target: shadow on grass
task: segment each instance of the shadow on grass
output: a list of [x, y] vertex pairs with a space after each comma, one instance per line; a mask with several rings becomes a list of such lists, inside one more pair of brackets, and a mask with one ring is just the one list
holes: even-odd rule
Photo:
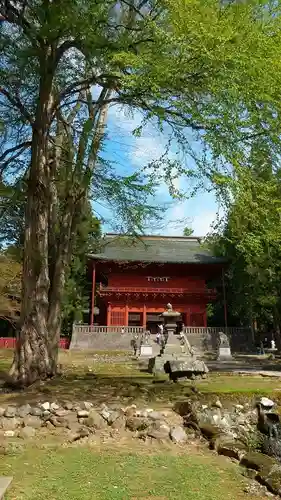
[[212, 399], [217, 395], [221, 398], [239, 400], [253, 398], [258, 395], [274, 395], [275, 400], [281, 399], [281, 385], [278, 381], [274, 387], [271, 379], [262, 379], [251, 377], [231, 376], [223, 374], [210, 375], [208, 379], [194, 382], [171, 383], [162, 379], [155, 379], [151, 376], [118, 376], [99, 374], [67, 374], [58, 378], [36, 384], [24, 391], [14, 391], [1, 395], [1, 401], [12, 404], [34, 404], [40, 401], [55, 401], [62, 402], [69, 401], [73, 402], [91, 400], [97, 407], [103, 403], [120, 405], [124, 406], [134, 403], [141, 406], [147, 404], [160, 407], [173, 405], [176, 401], [185, 400], [191, 397], [199, 398], [203, 400]]

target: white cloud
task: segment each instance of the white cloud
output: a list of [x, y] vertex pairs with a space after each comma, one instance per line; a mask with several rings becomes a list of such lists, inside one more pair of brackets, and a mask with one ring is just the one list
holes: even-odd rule
[[172, 236], [178, 236], [183, 235], [183, 231], [185, 227], [189, 227], [193, 229], [194, 236], [204, 236], [211, 232], [212, 232], [214, 223], [216, 223], [218, 215], [221, 217], [223, 215], [221, 210], [217, 205], [214, 198], [212, 205], [212, 208], [204, 208], [204, 197], [199, 196], [191, 200], [187, 200], [183, 202], [176, 203], [166, 214], [166, 221], [167, 221], [165, 234]]
[[194, 231], [195, 236], [204, 236], [211, 232], [213, 223], [216, 221], [217, 216], [217, 212], [213, 211], [202, 211], [199, 215], [195, 215], [193, 218], [191, 226]]
[[[143, 128], [141, 136], [137, 137], [132, 135], [133, 130], [140, 126], [142, 121], [142, 115], [140, 112], [128, 113], [126, 108], [115, 105], [110, 107], [108, 116], [109, 118], [108, 126], [109, 142], [112, 141], [112, 145], [116, 144], [115, 151], [111, 151], [111, 154], [122, 156], [124, 165], [124, 157], [128, 167], [138, 170], [149, 164], [148, 163], [158, 159], [165, 153], [168, 140], [168, 133], [161, 133], [153, 123], [148, 124]], [[171, 202], [171, 208], [167, 211], [161, 234], [178, 236], [183, 234], [184, 227], [191, 227], [194, 231], [194, 236], [204, 236], [212, 230], [212, 224], [216, 221], [218, 212], [217, 205], [215, 198], [211, 195], [202, 194], [191, 200], [187, 200], [180, 202], [173, 201], [169, 196], [167, 185], [161, 181], [163, 170], [160, 166], [159, 171], [155, 172], [156, 181], [160, 179], [160, 184], [155, 201], [160, 203]], [[169, 153], [171, 159], [179, 158], [183, 161], [187, 162], [192, 167], [192, 160], [187, 156], [181, 157], [177, 155], [178, 151], [177, 144], [173, 143]], [[182, 183], [182, 189], [186, 190], [190, 189], [189, 181], [178, 178], [174, 180], [174, 186], [177, 190]], [[152, 228], [147, 232], [153, 232]]]
[[[143, 127], [140, 138], [131, 133], [142, 124], [142, 116], [141, 112], [129, 113], [126, 108], [115, 105], [109, 108], [109, 131], [111, 128], [110, 136], [118, 135], [124, 138], [124, 144], [126, 148], [126, 157], [133, 168], [138, 169], [144, 168], [150, 163], [159, 159], [163, 156], [167, 149], [168, 137], [167, 133], [161, 133], [157, 127], [152, 122]], [[167, 194], [166, 184], [160, 180], [164, 172], [160, 165], [157, 171], [153, 171], [160, 181], [160, 185], [158, 189], [158, 194], [162, 195]], [[170, 149], [168, 156], [171, 160], [176, 158], [176, 152]], [[179, 189], [179, 179], [175, 177], [173, 184], [175, 189]]]

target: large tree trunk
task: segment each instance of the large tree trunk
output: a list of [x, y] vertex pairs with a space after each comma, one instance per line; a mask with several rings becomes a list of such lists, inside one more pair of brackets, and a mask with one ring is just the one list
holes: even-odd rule
[[28, 183], [27, 201], [25, 219], [25, 235], [23, 273], [21, 318], [14, 358], [10, 373], [14, 382], [24, 385], [29, 385], [39, 379], [44, 379], [55, 374], [54, 366], [50, 357], [47, 322], [48, 312], [49, 276], [48, 261], [48, 231], [49, 197], [48, 138], [50, 118], [52, 81], [50, 75], [42, 77], [32, 140], [32, 152]]
[[71, 229], [73, 216], [70, 211], [62, 221], [60, 241], [54, 254], [55, 260], [52, 266], [52, 274], [50, 278], [51, 285], [49, 293], [48, 325], [49, 339], [48, 349], [53, 371], [57, 371], [58, 363], [58, 350], [62, 319], [62, 301], [65, 284], [66, 271], [69, 265], [71, 257]]

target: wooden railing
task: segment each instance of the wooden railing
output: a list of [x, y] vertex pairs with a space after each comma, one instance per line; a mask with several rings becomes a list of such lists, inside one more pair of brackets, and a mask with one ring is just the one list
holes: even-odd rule
[[100, 326], [80, 325], [77, 324], [73, 326], [73, 332], [87, 334], [98, 334], [96, 333], [103, 334], [141, 334], [145, 330], [144, 327], [138, 326]]
[[195, 334], [199, 335], [197, 336], [210, 334], [211, 335], [218, 335], [220, 331], [221, 332], [225, 333], [231, 337], [231, 336], [244, 333], [249, 330], [249, 328], [239, 327], [227, 327], [229, 328], [223, 327], [193, 327], [187, 326], [185, 327], [184, 328], [184, 333], [188, 335], [191, 334]]
[[198, 288], [186, 288], [172, 287], [168, 288], [160, 287], [157, 288], [153, 287], [136, 287], [104, 286], [100, 283], [99, 291], [101, 294], [106, 292], [117, 293], [153, 293], [176, 294], [215, 294], [217, 290], [213, 289], [208, 289], [204, 287]]

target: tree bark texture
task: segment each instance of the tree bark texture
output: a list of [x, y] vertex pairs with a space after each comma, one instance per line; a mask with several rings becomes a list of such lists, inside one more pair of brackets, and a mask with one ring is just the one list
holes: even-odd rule
[[[92, 126], [92, 134], [89, 134], [86, 126], [84, 135], [81, 134], [76, 161], [74, 159], [74, 143], [70, 132], [66, 135], [66, 128], [71, 125], [64, 121], [62, 128], [59, 123], [61, 118], [57, 117], [57, 131], [55, 141], [50, 142], [49, 128], [52, 121], [52, 86], [53, 74], [46, 61], [41, 82], [36, 116], [32, 138], [32, 156], [28, 181], [28, 192], [25, 219], [25, 235], [21, 318], [14, 358], [10, 374], [14, 382], [24, 386], [30, 385], [39, 379], [44, 379], [57, 375], [58, 352], [62, 315], [62, 301], [67, 269], [70, 263], [72, 247], [88, 193], [90, 179], [93, 172], [104, 129], [107, 107], [102, 105], [108, 90], [101, 92], [101, 100], [95, 110], [88, 110]], [[90, 140], [90, 151], [88, 155], [85, 145]], [[65, 165], [63, 155], [68, 155]], [[65, 150], [65, 143], [69, 146]]]
[[49, 187], [50, 179], [48, 161], [48, 137], [52, 99], [52, 77], [45, 73], [41, 78], [41, 82], [37, 109], [32, 137], [31, 162], [28, 181], [28, 191], [25, 218], [25, 235], [23, 273], [21, 318], [14, 358], [10, 373], [13, 380], [21, 385], [30, 385], [38, 379], [43, 379], [54, 375], [55, 373], [48, 346], [48, 329], [47, 325], [48, 307], [49, 281], [48, 256], [48, 227], [49, 205]]

